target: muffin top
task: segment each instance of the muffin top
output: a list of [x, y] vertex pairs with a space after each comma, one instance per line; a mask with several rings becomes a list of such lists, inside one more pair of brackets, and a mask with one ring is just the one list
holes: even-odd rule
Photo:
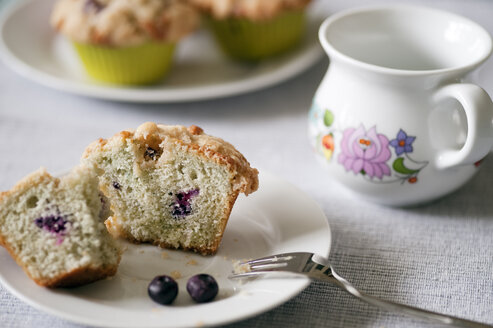
[[297, 10], [305, 8], [312, 0], [191, 0], [191, 2], [201, 10], [208, 13], [218, 19], [222, 19], [231, 17], [238, 18], [246, 18], [252, 20], [263, 20], [271, 18], [286, 10]]
[[108, 140], [102, 139], [94, 142], [87, 147], [82, 157], [87, 159], [91, 154], [101, 152], [106, 148], [123, 141], [134, 142], [150, 147], [153, 151], [158, 150], [164, 154], [159, 157], [165, 159], [168, 151], [168, 144], [178, 144], [180, 147], [221, 165], [225, 165], [234, 176], [233, 186], [233, 190], [243, 193], [247, 195], [257, 190], [259, 185], [258, 176], [258, 170], [251, 167], [249, 163], [246, 159], [234, 146], [220, 138], [205, 134], [201, 128], [193, 125], [189, 127], [178, 125], [172, 125], [156, 124], [152, 122], [146, 122], [138, 127], [136, 130], [130, 129], [118, 133]]
[[51, 25], [72, 40], [77, 42], [100, 45], [117, 46], [131, 46], [138, 45], [151, 40], [162, 42], [176, 42], [194, 30], [198, 24], [198, 16], [196, 12], [187, 0], [59, 0], [54, 7], [51, 18]]

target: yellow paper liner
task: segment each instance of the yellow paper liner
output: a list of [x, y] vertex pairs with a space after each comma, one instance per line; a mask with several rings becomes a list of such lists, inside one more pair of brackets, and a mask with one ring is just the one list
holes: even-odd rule
[[125, 85], [142, 85], [154, 83], [162, 79], [166, 74], [171, 66], [175, 45], [170, 43], [149, 42], [142, 45], [129, 47], [113, 47], [85, 44], [74, 42], [74, 45], [88, 74], [96, 80], [107, 83]]
[[279, 15], [271, 19], [267, 20], [254, 21], [242, 18], [230, 18], [219, 20], [206, 15], [205, 19], [207, 24], [210, 28], [223, 51], [232, 58], [247, 61], [256, 61], [283, 53], [295, 47], [299, 42], [304, 33], [305, 25], [305, 13], [302, 9], [301, 11], [290, 11]]

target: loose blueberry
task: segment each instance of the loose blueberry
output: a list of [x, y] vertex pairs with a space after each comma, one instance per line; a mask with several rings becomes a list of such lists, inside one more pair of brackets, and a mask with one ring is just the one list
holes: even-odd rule
[[190, 295], [195, 302], [201, 303], [208, 302], [215, 298], [218, 293], [219, 288], [217, 283], [215, 279], [211, 276], [207, 274], [199, 274], [190, 278], [187, 283], [187, 290]]
[[178, 292], [178, 285], [174, 279], [165, 275], [161, 275], [163, 276], [158, 276], [154, 278], [151, 282], [148, 287], [148, 294], [151, 299], [157, 303], [165, 305], [171, 304], [177, 296]]
[[121, 186], [118, 182], [114, 181], [116, 182], [113, 182], [113, 187], [118, 190], [120, 190]]

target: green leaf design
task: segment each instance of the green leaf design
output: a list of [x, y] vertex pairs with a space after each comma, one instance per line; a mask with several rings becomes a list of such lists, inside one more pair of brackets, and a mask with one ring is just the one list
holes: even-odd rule
[[333, 124], [334, 118], [334, 116], [331, 110], [326, 109], [324, 115], [324, 122], [325, 126], [329, 127]]
[[396, 172], [407, 175], [411, 175], [416, 173], [420, 171], [418, 170], [414, 170], [407, 168], [404, 164], [404, 158], [400, 157], [395, 160], [392, 165], [393, 168]]

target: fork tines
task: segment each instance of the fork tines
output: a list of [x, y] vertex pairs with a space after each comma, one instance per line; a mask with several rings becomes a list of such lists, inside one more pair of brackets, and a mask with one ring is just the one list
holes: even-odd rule
[[309, 260], [313, 254], [309, 253], [297, 252], [299, 253], [286, 253], [274, 255], [243, 262], [239, 263], [239, 267], [247, 267], [244, 272], [234, 272], [231, 278], [236, 278], [256, 276], [264, 273], [276, 271], [283, 272], [283, 271], [290, 272], [296, 272], [298, 267], [305, 264], [307, 260]]

